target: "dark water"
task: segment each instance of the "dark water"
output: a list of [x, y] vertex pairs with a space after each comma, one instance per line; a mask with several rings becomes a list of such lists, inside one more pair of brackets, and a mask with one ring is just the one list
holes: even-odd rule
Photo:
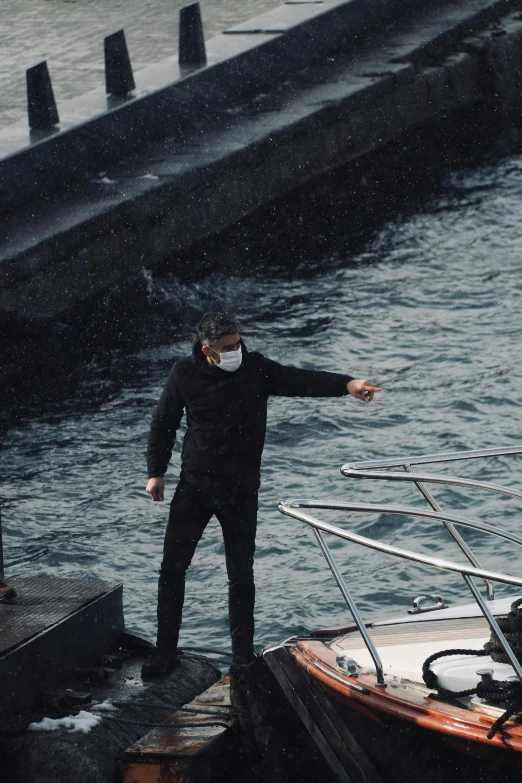
[[[349, 460], [522, 444], [521, 300], [522, 282], [522, 157], [511, 157], [498, 166], [453, 172], [440, 192], [386, 225], [355, 254], [347, 256], [333, 237], [326, 258], [286, 259], [284, 242], [280, 248], [280, 267], [245, 276], [214, 275], [195, 283], [182, 283], [174, 276], [141, 276], [147, 304], [154, 303], [154, 318], [146, 306], [137, 316], [155, 339], [139, 341], [120, 356], [108, 375], [96, 362], [86, 369], [76, 399], [65, 401], [59, 410], [21, 422], [3, 437], [0, 459], [5, 547], [10, 574], [97, 578], [124, 581], [127, 627], [154, 638], [156, 581], [168, 505], [151, 503], [143, 491], [146, 481], [144, 454], [150, 416], [172, 360], [190, 350], [193, 326], [203, 310], [220, 303], [239, 315], [246, 344], [281, 362], [346, 372], [378, 382], [385, 389], [370, 406], [349, 398], [325, 400], [273, 399], [270, 404], [260, 508], [256, 568], [257, 588], [257, 642], [261, 645], [304, 629], [348, 621], [348, 613], [308, 528], [277, 513], [277, 501], [294, 496], [418, 502], [413, 488], [357, 484], [339, 476], [339, 465]], [[405, 609], [419, 593], [441, 591], [449, 601], [467, 598], [458, 577], [392, 560], [384, 555], [339, 544], [333, 547], [364, 616]], [[213, 521], [200, 545], [189, 575], [182, 643], [228, 645], [224, 559], [218, 524]], [[435, 525], [406, 519], [360, 516], [337, 520], [366, 535], [462, 561], [456, 546]], [[437, 490], [440, 502], [522, 534], [521, 508], [493, 497]], [[466, 536], [488, 567], [521, 576], [519, 553], [497, 540], [467, 532]], [[520, 487], [521, 458], [497, 459], [480, 468], [480, 475]], [[178, 446], [167, 477], [167, 492], [174, 490], [179, 463]], [[469, 474], [467, 467], [457, 464], [454, 473]]]

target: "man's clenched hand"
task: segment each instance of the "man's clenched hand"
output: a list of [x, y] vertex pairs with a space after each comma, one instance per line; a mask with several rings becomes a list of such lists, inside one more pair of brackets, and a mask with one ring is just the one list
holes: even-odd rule
[[352, 379], [347, 385], [348, 392], [354, 397], [368, 403], [372, 401], [375, 393], [383, 390], [379, 387], [375, 387], [372, 383], [365, 379]]
[[160, 477], [149, 478], [146, 488], [146, 492], [149, 494], [153, 501], [164, 501], [164, 479]]

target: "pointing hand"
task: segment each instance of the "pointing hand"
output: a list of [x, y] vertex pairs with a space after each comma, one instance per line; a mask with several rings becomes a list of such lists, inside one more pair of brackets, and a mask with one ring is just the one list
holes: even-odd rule
[[372, 401], [375, 393], [381, 391], [382, 389], [373, 385], [372, 383], [365, 379], [354, 379], [347, 383], [347, 391], [354, 397], [368, 403]]

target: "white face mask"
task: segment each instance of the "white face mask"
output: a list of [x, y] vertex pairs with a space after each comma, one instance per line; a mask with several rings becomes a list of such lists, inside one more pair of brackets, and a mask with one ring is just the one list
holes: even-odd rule
[[241, 366], [242, 360], [242, 351], [240, 346], [238, 350], [220, 353], [220, 363], [215, 365], [218, 367], [228, 372], [234, 372]]

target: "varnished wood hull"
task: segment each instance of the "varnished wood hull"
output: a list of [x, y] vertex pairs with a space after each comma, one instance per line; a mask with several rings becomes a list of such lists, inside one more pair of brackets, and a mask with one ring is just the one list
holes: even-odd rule
[[513, 775], [522, 775], [522, 725], [509, 721], [491, 741], [486, 736], [494, 721], [492, 717], [465, 709], [461, 706], [446, 703], [407, 687], [377, 687], [375, 675], [362, 673], [355, 679], [339, 671], [334, 651], [321, 641], [298, 641], [288, 652], [295, 666], [305, 673], [312, 688], [320, 688], [331, 702], [347, 727], [385, 780], [406, 782], [421, 779], [427, 783], [438, 783], [455, 779], [462, 783], [469, 781], [513, 780]]

